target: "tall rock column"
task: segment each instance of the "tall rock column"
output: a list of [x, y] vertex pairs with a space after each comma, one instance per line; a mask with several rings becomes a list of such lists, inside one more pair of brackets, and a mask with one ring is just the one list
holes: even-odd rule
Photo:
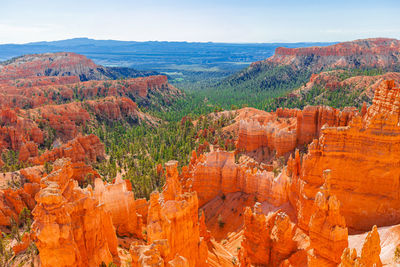
[[340, 267], [351, 267], [355, 266], [364, 267], [370, 266], [381, 267], [382, 263], [380, 257], [381, 248], [380, 243], [380, 239], [378, 231], [376, 226], [373, 226], [372, 230], [368, 233], [364, 242], [361, 253], [361, 257], [357, 257], [357, 253], [355, 249], [346, 248], [343, 253], [341, 259]]
[[340, 203], [334, 195], [330, 195], [331, 185], [330, 174], [330, 170], [324, 170], [324, 176], [325, 182], [322, 188], [315, 196], [314, 208], [315, 210], [310, 220], [309, 227], [310, 245], [314, 250], [315, 255], [310, 256], [309, 263], [310, 266], [316, 266], [320, 264], [318, 257], [321, 257], [335, 264], [340, 263], [343, 251], [348, 245], [348, 231], [346, 226], [345, 219], [340, 213]]
[[178, 178], [177, 161], [171, 161], [166, 163], [166, 182], [161, 195], [157, 192], [153, 192], [150, 197], [150, 202], [147, 219], [147, 245], [132, 245], [130, 251], [133, 259], [139, 263], [152, 262], [156, 262], [157, 266], [189, 266], [206, 266], [207, 250], [207, 245], [205, 240], [200, 237], [200, 224], [198, 216], [198, 200], [196, 192], [192, 192], [182, 193], [182, 187], [179, 182]]
[[32, 229], [36, 234], [36, 238], [35, 242], [39, 252], [42, 267], [59, 266], [78, 266], [81, 261], [81, 256], [77, 245], [74, 241], [71, 218], [70, 213], [73, 209], [62, 196], [59, 188], [56, 183], [50, 183], [47, 188], [41, 190], [36, 197], [37, 205], [33, 212], [35, 220]]
[[254, 213], [249, 206], [246, 208], [244, 216], [244, 238], [242, 242], [242, 248], [239, 255], [240, 261], [242, 266], [279, 266], [282, 262], [285, 259], [297, 250], [297, 244], [294, 240], [295, 230], [295, 226], [290, 220], [287, 214], [279, 210], [273, 213], [266, 215], [263, 214], [259, 203], [256, 203], [254, 207]]

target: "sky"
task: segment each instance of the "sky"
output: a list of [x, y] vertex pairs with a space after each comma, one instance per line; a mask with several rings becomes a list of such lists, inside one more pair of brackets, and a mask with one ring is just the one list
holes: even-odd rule
[[320, 42], [343, 41], [374, 37], [387, 37], [400, 39], [400, 0], [329, 0], [282, 0], [278, 1], [260, 0], [133, 0], [70, 0], [66, 1], [50, 0], [0, 0], [0, 43], [21, 43], [58, 40], [80, 37], [134, 41], [155, 41], [228, 42], [244, 43], [263, 42]]

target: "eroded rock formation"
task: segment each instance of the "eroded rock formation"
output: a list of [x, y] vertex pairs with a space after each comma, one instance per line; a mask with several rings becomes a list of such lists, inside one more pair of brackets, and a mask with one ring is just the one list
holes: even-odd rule
[[165, 263], [171, 264], [181, 262], [185, 265], [188, 261], [189, 266], [206, 266], [207, 248], [206, 242], [200, 236], [200, 225], [198, 215], [198, 201], [196, 193], [183, 193], [178, 180], [177, 162], [173, 161], [166, 163], [166, 183], [161, 196], [157, 191], [151, 194], [148, 214], [147, 219], [147, 245], [132, 245], [130, 250], [132, 255], [133, 261], [144, 265], [153, 262], [157, 266], [161, 266]]
[[121, 236], [128, 235], [134, 235], [140, 239], [143, 235], [143, 225], [142, 216], [136, 212], [136, 203], [133, 192], [128, 190], [126, 182], [119, 177], [118, 177], [113, 184], [104, 184], [102, 180], [98, 177], [95, 181], [95, 186], [94, 195], [100, 205], [104, 205], [105, 211], [111, 214], [113, 224], [116, 229], [116, 232]]
[[[369, 109], [364, 119], [359, 116], [354, 117], [348, 127], [323, 127], [321, 137], [313, 142], [308, 148], [308, 154], [304, 156], [299, 170], [293, 171], [290, 198], [291, 203], [298, 209], [298, 221], [300, 226], [307, 230], [315, 195], [320, 187], [325, 181], [322, 175], [324, 169], [331, 169], [331, 193], [335, 195], [342, 204], [341, 212], [346, 219], [346, 223], [349, 228], [360, 230], [368, 230], [375, 224], [380, 226], [400, 223], [398, 190], [399, 184], [397, 178], [400, 170], [396, 167], [399, 163], [397, 146], [399, 138], [397, 98], [398, 90], [392, 82], [383, 82], [377, 90], [373, 104]], [[299, 162], [293, 165], [299, 166]]]
[[300, 97], [305, 94], [309, 92], [314, 88], [322, 88], [328, 91], [336, 91], [347, 90], [350, 92], [359, 92], [361, 95], [356, 99], [366, 99], [372, 101], [375, 91], [384, 80], [400, 80], [400, 73], [396, 72], [388, 72], [381, 75], [369, 76], [360, 75], [347, 78], [343, 79], [341, 76], [347, 73], [343, 70], [330, 70], [311, 75], [309, 82], [303, 86], [296, 90], [292, 92], [292, 96]]
[[241, 245], [242, 249], [240, 256], [240, 261], [242, 266], [279, 266], [283, 260], [287, 258], [297, 250], [297, 245], [294, 239], [296, 227], [290, 220], [288, 216], [283, 212], [279, 211], [271, 213], [267, 216], [263, 214], [260, 207], [260, 203], [256, 203], [253, 213], [249, 207], [247, 207], [244, 216], [244, 237]]
[[[129, 97], [133, 96], [142, 104], [152, 100], [151, 96], [162, 91], [167, 100], [166, 92], [179, 94], [162, 75], [121, 81], [100, 81], [78, 82], [88, 77], [31, 77], [37, 75], [54, 75], [72, 70], [71, 75], [85, 72], [90, 64], [81, 58], [69, 66], [56, 66], [43, 71], [43, 64], [32, 62], [34, 70], [24, 74], [20, 65], [24, 59], [19, 59], [0, 69], [0, 85], [3, 89], [0, 101], [0, 152], [11, 149], [19, 152], [19, 159], [35, 166], [0, 176], [0, 227], [10, 233], [10, 217], [17, 219], [23, 208], [33, 209], [34, 222], [31, 235], [25, 234], [21, 241], [8, 246], [17, 254], [23, 254], [33, 241], [38, 248], [42, 266], [98, 266], [104, 263], [132, 262], [133, 266], [241, 266], [364, 266], [378, 266], [393, 263], [393, 255], [400, 238], [398, 227], [400, 220], [399, 179], [400, 139], [399, 123], [400, 107], [400, 90], [394, 81], [374, 82], [378, 77], [362, 78], [357, 86], [368, 85], [375, 94], [372, 106], [363, 105], [360, 113], [352, 107], [339, 110], [324, 106], [308, 106], [302, 110], [292, 109], [279, 109], [274, 112], [257, 111], [251, 108], [212, 114], [216, 119], [232, 115], [232, 123], [222, 129], [224, 133], [233, 133], [225, 143], [233, 144], [233, 136], [237, 135], [237, 150], [231, 153], [220, 149], [218, 139], [199, 145], [198, 151], [211, 151], [200, 155], [193, 151], [189, 165], [179, 170], [177, 161], [166, 162], [164, 171], [161, 163], [155, 168], [159, 176], [165, 176], [166, 182], [161, 193], [154, 192], [148, 200], [134, 198], [131, 182], [123, 180], [119, 174], [112, 183], [104, 182], [96, 171], [86, 164], [104, 157], [104, 146], [96, 135], [81, 136], [80, 132], [89, 124], [120, 120], [131, 123], [137, 120], [150, 120]], [[352, 43], [332, 47], [301, 50], [279, 49], [271, 61], [298, 66], [311, 54], [318, 54], [325, 62], [317, 60], [312, 67], [338, 66], [359, 52]], [[366, 51], [370, 58], [362, 64], [387, 67], [387, 56], [395, 52], [376, 47], [382, 43], [397, 47], [399, 42], [384, 39], [354, 42], [361, 47], [370, 45]], [[326, 73], [312, 76], [310, 83], [324, 84], [329, 88], [352, 85], [355, 79], [337, 83]], [[49, 128], [53, 129], [58, 140], [51, 145], [55, 148], [38, 155], [49, 135]], [[210, 127], [198, 132], [198, 137], [209, 137], [219, 132]], [[367, 234], [362, 249], [355, 245], [372, 226], [372, 231]], [[18, 182], [6, 184], [11, 174], [19, 177]], [[188, 118], [183, 118], [181, 124], [196, 123]], [[17, 75], [23, 80], [5, 80]]]
[[[291, 152], [296, 148], [302, 148], [314, 139], [319, 137], [322, 126], [326, 125], [331, 126], [346, 126], [357, 112], [354, 108], [346, 108], [342, 111], [326, 106], [307, 106], [302, 111], [298, 110], [280, 109], [273, 113], [241, 120], [239, 126], [237, 148], [248, 152], [260, 149], [267, 149], [264, 157], [273, 156], [279, 157]], [[276, 155], [272, 154], [276, 151]]]
[[0, 190], [0, 226], [10, 226], [12, 220], [18, 222], [19, 215], [24, 208], [34, 209], [36, 203], [35, 202], [32, 195], [27, 192], [29, 192], [28, 185], [26, 185], [27, 191], [24, 190], [24, 188], [17, 189], [15, 190], [10, 188], [8, 189]]
[[77, 182], [72, 179], [72, 172], [68, 165], [68, 161], [58, 161], [55, 165], [55, 170], [50, 174], [41, 180], [41, 190], [36, 196], [37, 205], [33, 211], [34, 221], [32, 228], [35, 235], [35, 242], [38, 249], [42, 266], [98, 266], [102, 263], [119, 262], [117, 247], [117, 240], [111, 216], [105, 210], [94, 197], [91, 188], [83, 189], [79, 188]]
[[272, 171], [272, 167], [265, 164], [260, 164], [248, 157], [243, 157], [239, 160], [239, 164], [235, 163], [235, 156], [233, 152], [219, 151], [214, 151], [201, 155], [198, 159], [195, 153], [191, 164], [188, 168], [186, 188], [197, 192], [199, 200], [199, 206], [203, 205], [215, 197], [235, 192], [242, 192], [253, 195], [260, 201], [268, 201], [278, 206], [288, 200], [288, 177], [284, 171], [276, 177]]
[[361, 256], [357, 258], [357, 253], [355, 249], [346, 248], [343, 253], [341, 260], [340, 267], [344, 267], [361, 266], [359, 267], [374, 266], [378, 267], [382, 266], [382, 263], [380, 257], [381, 248], [380, 243], [380, 239], [378, 231], [376, 226], [373, 226], [372, 230], [368, 233], [365, 239], [361, 252]]
[[340, 263], [340, 259], [344, 249], [348, 247], [348, 232], [344, 218], [340, 213], [340, 203], [334, 195], [330, 195], [331, 185], [330, 170], [325, 170], [324, 175], [325, 183], [315, 197], [314, 212], [310, 219], [309, 228], [310, 245], [314, 250], [313, 255], [309, 257], [309, 266], [318, 266], [326, 261], [318, 259], [319, 256], [326, 259], [334, 264]]

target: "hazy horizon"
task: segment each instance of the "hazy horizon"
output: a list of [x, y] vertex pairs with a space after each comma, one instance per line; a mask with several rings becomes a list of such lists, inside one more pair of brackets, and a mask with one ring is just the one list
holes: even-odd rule
[[4, 0], [0, 22], [0, 44], [18, 44], [43, 41], [52, 41], [86, 37], [98, 40], [145, 41], [207, 42], [226, 43], [286, 43], [309, 42], [338, 42], [375, 37], [400, 38], [400, 20], [393, 20], [400, 11], [400, 5], [394, 0], [370, 1], [350, 0], [346, 1], [342, 0], [329, 2], [312, 0], [296, 1], [292, 0], [276, 1], [249, 0], [245, 2], [237, 0], [202, 1], [178, 0], [163, 1], [159, 0], [135, 1], [114, 0], [111, 6], [109, 1], [102, 0], [94, 1], [84, 1], [72, 0], [67, 3], [44, 0], [33, 1], [23, 0]]
[[[288, 42], [282, 42], [284, 41], [278, 42], [229, 42], [207, 41], [186, 41], [164, 40], [145, 40], [141, 41], [131, 40], [106, 39], [98, 39], [87, 37], [73, 37], [71, 38], [51, 40], [47, 40], [27, 42], [17, 43], [0, 43], [0, 45], [4, 44], [17, 45], [24, 45], [29, 44], [42, 43], [46, 42], [49, 43], [54, 42], [58, 42], [74, 40], [82, 40], [105, 41], [128, 42], [162, 42], [175, 43], [173, 42], [180, 43], [202, 43], [207, 44], [205, 43], [226, 44], [263, 44], [286, 43], [290, 44], [303, 43], [313, 43], [317, 44], [322, 43], [338, 43], [335, 41], [330, 42], [318, 41], [310, 41]], [[380, 37], [367, 37], [370, 38], [393, 38], [391, 37], [384, 37], [378, 36]], [[353, 41], [355, 40], [345, 40], [341, 42]]]

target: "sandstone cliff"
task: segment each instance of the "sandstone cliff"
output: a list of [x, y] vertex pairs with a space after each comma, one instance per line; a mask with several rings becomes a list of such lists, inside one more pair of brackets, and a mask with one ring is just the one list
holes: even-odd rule
[[[335, 196], [330, 194], [331, 188], [331, 184], [330, 170], [324, 170], [324, 176], [325, 182], [322, 189], [315, 195], [314, 212], [310, 219], [309, 228], [310, 245], [313, 250], [312, 255], [309, 256], [309, 266], [319, 266], [322, 264], [333, 264], [334, 265], [340, 263], [340, 259], [344, 249], [348, 247], [348, 232], [344, 218], [340, 213], [340, 203]], [[324, 259], [320, 259], [321, 256]], [[328, 262], [325, 261], [326, 258]]]
[[119, 236], [125, 236], [134, 235], [140, 239], [143, 235], [143, 223], [141, 214], [137, 214], [136, 203], [133, 192], [128, 190], [125, 181], [118, 177], [113, 184], [108, 184], [104, 185], [103, 181], [98, 177], [95, 181], [95, 188], [94, 195], [99, 204], [104, 206], [105, 211], [110, 213], [112, 218], [112, 222]]
[[[347, 127], [323, 127], [321, 137], [308, 146], [308, 154], [304, 156], [299, 170], [293, 171], [290, 198], [291, 203], [298, 209], [298, 218], [300, 226], [307, 230], [313, 203], [317, 188], [325, 182], [322, 174], [324, 169], [331, 169], [332, 192], [342, 204], [341, 211], [349, 228], [359, 230], [368, 230], [375, 224], [380, 226], [396, 224], [400, 222], [398, 190], [399, 184], [395, 177], [399, 176], [399, 168], [393, 167], [398, 165], [397, 145], [399, 137], [398, 120], [397, 93], [399, 89], [394, 86], [393, 82], [383, 82], [376, 92], [373, 104], [369, 109], [363, 120], [360, 116], [355, 116]], [[299, 167], [299, 162], [291, 165], [295, 165]]]
[[369, 67], [384, 68], [389, 68], [399, 63], [400, 58], [398, 52], [400, 48], [400, 41], [395, 39], [381, 38], [373, 38], [369, 39], [362, 39], [348, 42], [344, 42], [324, 47], [290, 48], [281, 47], [276, 49], [274, 56], [262, 61], [253, 63], [251, 67], [255, 67], [262, 64], [288, 65], [298, 69], [309, 69], [313, 71], [320, 71], [321, 69], [338, 67], [351, 68]]

